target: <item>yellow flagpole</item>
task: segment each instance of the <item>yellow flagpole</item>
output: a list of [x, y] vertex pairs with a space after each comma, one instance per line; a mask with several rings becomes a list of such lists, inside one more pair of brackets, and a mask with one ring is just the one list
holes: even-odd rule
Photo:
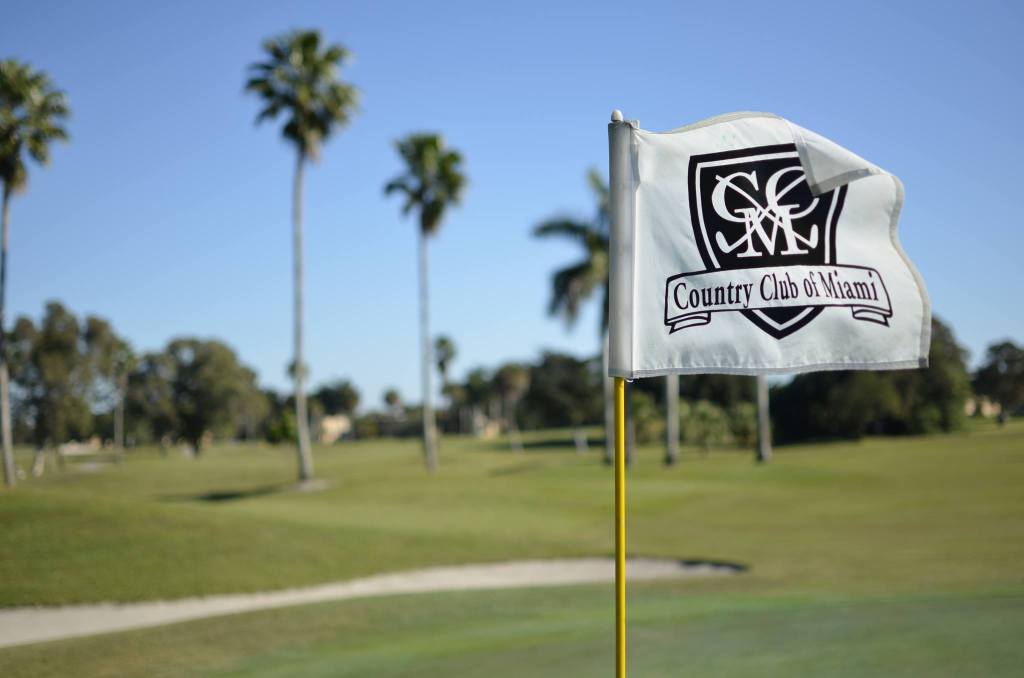
[[623, 378], [616, 376], [614, 386], [615, 461], [615, 545], [616, 559], [615, 582], [616, 604], [616, 678], [626, 678], [626, 598], [625, 557], [626, 553], [625, 536], [625, 386]]

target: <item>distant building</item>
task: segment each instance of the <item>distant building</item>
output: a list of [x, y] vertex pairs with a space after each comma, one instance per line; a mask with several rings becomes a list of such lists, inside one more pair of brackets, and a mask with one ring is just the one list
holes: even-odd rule
[[1001, 405], [984, 396], [971, 396], [965, 402], [964, 409], [966, 416], [979, 416], [989, 418], [996, 417], [1000, 415], [1002, 411]]
[[320, 419], [317, 434], [319, 442], [328, 444], [336, 442], [340, 439], [350, 434], [352, 430], [352, 420], [348, 415], [342, 414], [325, 416]]

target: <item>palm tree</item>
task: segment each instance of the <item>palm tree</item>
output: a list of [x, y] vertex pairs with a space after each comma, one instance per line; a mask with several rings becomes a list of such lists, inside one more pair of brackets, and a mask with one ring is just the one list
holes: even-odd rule
[[766, 463], [771, 460], [772, 452], [770, 426], [769, 395], [769, 388], [766, 377], [762, 375], [758, 375], [755, 380], [757, 411], [757, 424], [758, 428], [756, 458], [757, 463]]
[[666, 420], [666, 447], [664, 461], [665, 466], [674, 465], [678, 459], [679, 449], [679, 374], [671, 374], [665, 376]]
[[402, 400], [399, 392], [395, 389], [391, 388], [391, 389], [386, 390], [383, 396], [383, 400], [390, 415], [396, 418], [400, 417], [402, 409]]
[[340, 80], [338, 71], [350, 54], [340, 45], [322, 45], [319, 31], [290, 32], [268, 40], [262, 45], [267, 60], [251, 64], [245, 90], [259, 96], [263, 106], [256, 119], [257, 124], [285, 115], [281, 135], [295, 146], [296, 158], [293, 188], [294, 324], [294, 350], [293, 371], [298, 439], [299, 480], [304, 481], [312, 478], [313, 466], [304, 382], [307, 370], [303, 358], [303, 270], [302, 247], [302, 202], [303, 172], [307, 161], [317, 161], [323, 143], [337, 130], [347, 125], [357, 104], [358, 94], [354, 87]]
[[611, 463], [614, 453], [614, 438], [612, 388], [613, 380], [607, 377], [609, 278], [610, 265], [609, 252], [609, 190], [597, 169], [590, 169], [586, 177], [597, 203], [596, 215], [588, 222], [564, 217], [551, 219], [540, 224], [534, 229], [534, 235], [541, 238], [559, 237], [576, 241], [583, 248], [583, 259], [555, 272], [552, 279], [552, 295], [548, 310], [551, 315], [561, 315], [569, 326], [576, 323], [581, 305], [597, 293], [601, 298], [600, 331], [603, 337], [603, 356], [602, 379], [605, 407], [605, 429], [606, 433], [605, 462]]
[[43, 167], [49, 162], [49, 145], [55, 141], [67, 141], [68, 135], [63, 125], [70, 112], [65, 94], [55, 88], [46, 74], [32, 69], [30, 65], [13, 60], [0, 61], [0, 182], [2, 186], [2, 205], [0, 209], [0, 311], [0, 430], [5, 482], [9, 487], [15, 483], [9, 396], [9, 371], [4, 326], [4, 303], [6, 292], [6, 274], [9, 238], [9, 218], [10, 200], [14, 194], [26, 190], [28, 179], [26, 156]]
[[449, 376], [448, 371], [451, 364], [454, 360], [457, 352], [455, 344], [449, 337], [442, 335], [436, 338], [434, 349], [435, 354], [434, 357], [441, 377], [442, 389], [446, 389], [449, 384]]
[[425, 461], [428, 471], [436, 470], [436, 427], [432, 403], [431, 378], [432, 365], [429, 326], [427, 239], [438, 231], [447, 208], [460, 201], [466, 182], [462, 169], [463, 159], [460, 153], [447, 147], [443, 138], [437, 134], [417, 133], [396, 142], [396, 148], [406, 165], [406, 171], [385, 185], [385, 194], [400, 193], [404, 198], [401, 214], [406, 215], [415, 209], [419, 217], [418, 240], [419, 264], [420, 314], [423, 433]]

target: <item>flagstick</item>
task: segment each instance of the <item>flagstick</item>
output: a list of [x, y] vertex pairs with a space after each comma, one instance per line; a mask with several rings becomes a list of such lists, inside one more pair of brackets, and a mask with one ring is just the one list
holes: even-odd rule
[[614, 385], [615, 431], [615, 539], [616, 561], [615, 583], [616, 595], [616, 678], [626, 678], [626, 621], [625, 556], [626, 552], [625, 537], [625, 421], [624, 410], [625, 398], [624, 394], [625, 388], [624, 379], [616, 376]]
[[[626, 454], [625, 417], [625, 380], [621, 377], [614, 377], [614, 454], [615, 476], [615, 557], [616, 655], [616, 678], [626, 678], [626, 622], [625, 465]], [[620, 236], [627, 216], [625, 212], [627, 183], [624, 178], [628, 168], [628, 145], [623, 134], [624, 115], [617, 109], [612, 111], [609, 127], [609, 213], [611, 224], [611, 246], [615, 247], [616, 233]], [[610, 296], [613, 309], [622, 299], [623, 290], [613, 282], [623, 274], [617, 270], [615, 252], [610, 252], [612, 262]], [[609, 319], [610, 340], [608, 352], [610, 358], [615, 347], [614, 335], [619, 321], [614, 313]]]

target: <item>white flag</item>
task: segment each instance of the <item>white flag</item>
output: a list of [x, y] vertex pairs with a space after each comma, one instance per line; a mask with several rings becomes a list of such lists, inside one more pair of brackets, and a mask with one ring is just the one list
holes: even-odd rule
[[631, 378], [677, 373], [757, 374], [836, 369], [901, 369], [927, 366], [932, 316], [924, 283], [898, 242], [897, 227], [904, 192], [899, 179], [825, 138], [768, 113], [734, 113], [664, 133], [645, 132], [634, 122], [613, 122], [610, 126], [611, 204], [610, 375]]

